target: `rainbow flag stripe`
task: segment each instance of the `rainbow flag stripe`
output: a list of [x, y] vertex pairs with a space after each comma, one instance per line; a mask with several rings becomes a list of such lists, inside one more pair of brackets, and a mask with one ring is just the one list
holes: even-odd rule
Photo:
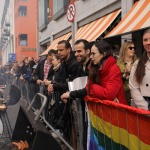
[[90, 131], [90, 139], [89, 149], [92, 150], [145, 150], [150, 150], [150, 129], [149, 131], [150, 123], [150, 112], [148, 111], [143, 110], [124, 105], [120, 104], [110, 101], [107, 100], [103, 101], [92, 98], [88, 98], [88, 103], [87, 101], [89, 115], [91, 124]]

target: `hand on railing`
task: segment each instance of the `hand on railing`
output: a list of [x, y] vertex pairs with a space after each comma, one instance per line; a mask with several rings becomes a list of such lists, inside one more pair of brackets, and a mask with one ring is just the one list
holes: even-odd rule
[[48, 87], [48, 93], [49, 95], [54, 92], [53, 84], [49, 84]]
[[51, 84], [51, 81], [50, 81], [46, 79], [43, 80], [43, 81], [45, 85], [47, 85]]
[[38, 79], [38, 80], [35, 82], [39, 85], [43, 84], [43, 81]]
[[25, 78], [24, 80], [23, 75], [21, 75], [19, 79], [20, 79], [20, 80], [25, 82]]

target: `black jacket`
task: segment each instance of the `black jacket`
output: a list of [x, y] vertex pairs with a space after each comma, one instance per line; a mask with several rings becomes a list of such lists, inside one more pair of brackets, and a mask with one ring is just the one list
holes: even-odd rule
[[52, 82], [54, 90], [55, 91], [60, 91], [58, 92], [63, 93], [67, 91], [68, 87], [68, 85], [66, 81], [66, 75], [63, 69], [62, 70], [62, 66], [60, 66], [58, 70], [54, 71], [54, 75], [53, 76]]
[[62, 68], [65, 72], [66, 74], [66, 78], [69, 80], [67, 81], [72, 81], [76, 78], [78, 77], [79, 68], [79, 64], [76, 59], [76, 57], [75, 57], [73, 52], [71, 52], [69, 59], [67, 61], [63, 61], [62, 64]]
[[[44, 78], [44, 64], [46, 60], [43, 60], [39, 62], [35, 71], [33, 75], [33, 76], [37, 81], [38, 79], [43, 80]], [[47, 78], [48, 80], [52, 80], [53, 75], [54, 73], [52, 65], [49, 70], [48, 77]]]
[[[87, 94], [86, 88], [84, 88], [80, 90], [71, 91], [70, 93], [70, 97], [74, 99], [75, 98], [84, 98]], [[89, 69], [88, 68], [90, 64], [90, 59], [86, 64], [85, 70], [83, 69], [83, 65], [80, 65], [78, 75], [78, 77], [88, 76], [89, 71], [88, 73]]]
[[83, 65], [80, 64], [80, 66], [78, 70], [78, 77], [88, 76], [89, 72], [89, 67], [88, 69], [90, 62], [90, 58], [89, 61], [86, 63], [85, 68], [84, 70]]
[[25, 63], [21, 66], [20, 70], [21, 68], [21, 74], [23, 75], [27, 73], [27, 68], [28, 70], [29, 65], [25, 65]]

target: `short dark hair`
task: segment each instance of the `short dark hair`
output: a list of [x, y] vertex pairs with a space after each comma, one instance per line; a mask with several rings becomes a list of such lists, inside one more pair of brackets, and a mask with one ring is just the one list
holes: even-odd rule
[[76, 45], [82, 42], [84, 45], [85, 52], [87, 49], [91, 49], [91, 44], [86, 40], [84, 39], [80, 39], [76, 41], [74, 45]]
[[53, 55], [57, 60], [61, 60], [61, 58], [59, 54], [54, 54], [56, 55]]
[[65, 44], [65, 48], [70, 48], [71, 50], [71, 43], [70, 45], [69, 41], [65, 40], [62, 40], [58, 42], [58, 46], [60, 44]]
[[57, 50], [51, 49], [48, 51], [48, 55], [57, 54]]

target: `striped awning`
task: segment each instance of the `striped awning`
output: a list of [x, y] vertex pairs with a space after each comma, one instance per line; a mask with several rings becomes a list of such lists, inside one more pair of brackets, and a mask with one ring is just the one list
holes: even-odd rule
[[76, 34], [75, 35], [75, 41], [79, 39], [85, 39], [89, 41], [90, 42], [96, 40], [110, 25], [115, 19], [121, 11], [120, 9], [103, 17], [94, 21], [79, 28]]
[[64, 40], [69, 40], [67, 39], [71, 36], [71, 32], [68, 33], [54, 40], [51, 44], [40, 56], [47, 55], [49, 50], [52, 49], [57, 49], [57, 45], [59, 41]]
[[115, 28], [106, 36], [106, 38], [109, 37], [118, 35], [122, 34], [126, 34], [130, 32], [145, 28], [150, 27], [150, 0], [140, 0], [135, 3], [131, 9], [127, 14]]

